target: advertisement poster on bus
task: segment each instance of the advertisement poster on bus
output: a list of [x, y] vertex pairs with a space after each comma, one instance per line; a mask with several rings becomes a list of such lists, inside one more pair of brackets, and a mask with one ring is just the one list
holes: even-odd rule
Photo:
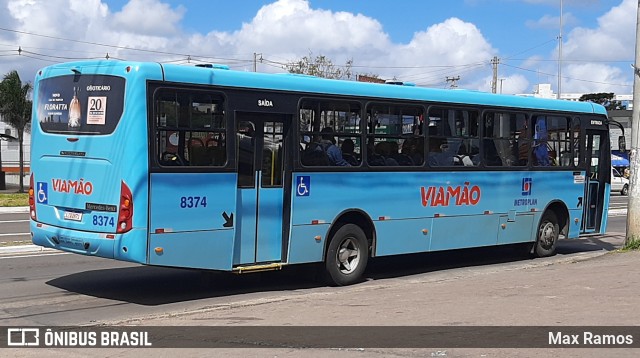
[[102, 134], [112, 133], [118, 122], [123, 110], [125, 80], [121, 77], [98, 75], [69, 75], [49, 78], [39, 83], [37, 102], [37, 117], [42, 130], [49, 133]]

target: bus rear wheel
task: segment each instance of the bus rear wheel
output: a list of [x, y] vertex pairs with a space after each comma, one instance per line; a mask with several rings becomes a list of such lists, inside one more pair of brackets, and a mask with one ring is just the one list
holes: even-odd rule
[[352, 224], [346, 224], [337, 230], [331, 238], [326, 254], [325, 263], [325, 279], [330, 285], [343, 286], [353, 284], [360, 281], [366, 267], [368, 260], [368, 243], [366, 235], [359, 226]]
[[541, 218], [537, 233], [537, 239], [534, 254], [538, 257], [546, 257], [555, 255], [557, 243], [559, 239], [559, 227], [557, 217], [553, 211], [546, 211]]

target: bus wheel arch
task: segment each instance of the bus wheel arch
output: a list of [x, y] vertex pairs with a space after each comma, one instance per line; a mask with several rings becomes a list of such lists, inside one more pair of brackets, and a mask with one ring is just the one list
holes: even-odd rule
[[332, 285], [342, 286], [356, 283], [361, 280], [369, 258], [371, 255], [375, 232], [373, 224], [370, 218], [366, 214], [359, 210], [350, 210], [340, 214], [331, 226], [326, 236], [323, 273], [326, 282]]
[[563, 203], [557, 201], [552, 203], [546, 208], [541, 216], [537, 227], [535, 244], [533, 250], [533, 254], [537, 257], [546, 257], [555, 255], [558, 241], [562, 235], [566, 237], [569, 229], [569, 216], [567, 208]]

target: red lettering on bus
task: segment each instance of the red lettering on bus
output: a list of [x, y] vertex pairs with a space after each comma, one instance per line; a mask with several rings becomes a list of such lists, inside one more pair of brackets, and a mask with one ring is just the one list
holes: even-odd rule
[[475, 185], [471, 186], [469, 182], [465, 182], [463, 186], [441, 186], [437, 187], [433, 186], [425, 187], [421, 187], [421, 198], [423, 207], [430, 206], [434, 207], [439, 206], [449, 206], [452, 202], [453, 198], [453, 205], [458, 206], [475, 206], [481, 201], [481, 190], [479, 186]]
[[64, 193], [69, 193], [83, 195], [91, 195], [93, 191], [93, 184], [89, 181], [85, 181], [81, 178], [80, 180], [72, 180], [56, 179], [52, 179], [52, 187], [54, 191]]

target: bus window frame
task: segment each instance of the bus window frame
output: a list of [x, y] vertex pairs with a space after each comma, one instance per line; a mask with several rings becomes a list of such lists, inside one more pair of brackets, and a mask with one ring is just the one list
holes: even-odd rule
[[357, 105], [359, 109], [358, 113], [360, 117], [360, 121], [358, 125], [359, 133], [333, 132], [334, 137], [343, 138], [359, 138], [361, 142], [361, 146], [365, 137], [363, 130], [363, 121], [364, 105], [360, 98], [344, 96], [339, 97], [331, 96], [306, 96], [301, 94], [297, 102], [294, 116], [293, 117], [293, 137], [296, 144], [291, 147], [294, 154], [293, 158], [295, 163], [294, 167], [296, 171], [305, 172], [314, 172], [318, 171], [329, 172], [333, 172], [337, 171], [344, 172], [362, 171], [366, 168], [364, 148], [361, 147], [361, 158], [359, 166], [335, 166], [331, 165], [325, 166], [307, 166], [302, 163], [302, 152], [299, 147], [301, 143], [302, 136], [306, 134], [319, 134], [322, 132], [308, 131], [300, 131], [300, 111], [303, 109], [302, 104], [306, 102], [315, 102], [316, 106], [313, 111], [321, 112], [320, 104], [330, 102], [342, 103], [353, 106]]
[[[469, 105], [461, 105], [454, 103], [448, 103], [444, 102], [438, 103], [433, 102], [428, 105], [426, 113], [428, 117], [424, 120], [429, 120], [429, 113], [433, 110], [444, 110], [465, 111], [470, 113], [474, 112], [477, 116], [477, 137], [475, 137], [479, 142], [479, 153], [481, 160], [479, 164], [471, 166], [459, 165], [439, 165], [437, 166], [428, 164], [428, 158], [430, 151], [429, 126], [427, 122], [425, 128], [423, 135], [425, 136], [425, 164], [429, 169], [431, 171], [451, 170], [453, 168], [462, 171], [476, 171], [483, 167], [484, 163], [482, 154], [483, 146], [481, 141], [483, 137], [484, 122], [483, 121], [485, 108]], [[474, 137], [468, 136], [439, 135], [434, 137], [436, 137], [468, 139], [472, 139]]]
[[[391, 101], [387, 99], [382, 99], [378, 100], [372, 99], [365, 102], [361, 116], [361, 125], [365, 126], [362, 131], [363, 139], [361, 139], [363, 142], [361, 165], [369, 170], [378, 171], [422, 171], [426, 166], [426, 150], [427, 146], [426, 141], [426, 136], [424, 128], [424, 115], [427, 113], [428, 107], [424, 102], [418, 102], [406, 100]], [[408, 166], [398, 165], [388, 166], [390, 165], [378, 166], [369, 164], [369, 138], [374, 140], [377, 138], [402, 139], [417, 138], [422, 138], [423, 145], [422, 152], [423, 159], [421, 165], [412, 165]], [[418, 135], [401, 133], [399, 134], [389, 134], [375, 133], [375, 128], [370, 132], [368, 113], [370, 108], [379, 106], [411, 108], [422, 111], [423, 121], [423, 125], [422, 134]]]
[[[150, 172], [231, 172], [235, 171], [235, 153], [229, 149], [229, 145], [235, 145], [235, 133], [230, 126], [232, 126], [232, 121], [229, 112], [229, 99], [227, 93], [209, 86], [179, 85], [168, 85], [162, 82], [148, 81], [147, 86], [147, 118], [149, 157], [149, 168]], [[193, 166], [187, 165], [167, 166], [160, 163], [159, 156], [158, 135], [160, 131], [158, 124], [156, 120], [157, 110], [156, 102], [158, 93], [165, 90], [170, 90], [178, 92], [186, 92], [190, 94], [196, 93], [209, 95], [213, 98], [220, 98], [222, 101], [222, 109], [224, 112], [224, 117], [223, 122], [225, 126], [224, 130], [212, 131], [207, 131], [202, 128], [191, 128], [176, 126], [176, 130], [184, 133], [201, 132], [217, 133], [225, 135], [225, 161], [224, 165], [216, 166]], [[187, 109], [191, 112], [191, 106]]]

